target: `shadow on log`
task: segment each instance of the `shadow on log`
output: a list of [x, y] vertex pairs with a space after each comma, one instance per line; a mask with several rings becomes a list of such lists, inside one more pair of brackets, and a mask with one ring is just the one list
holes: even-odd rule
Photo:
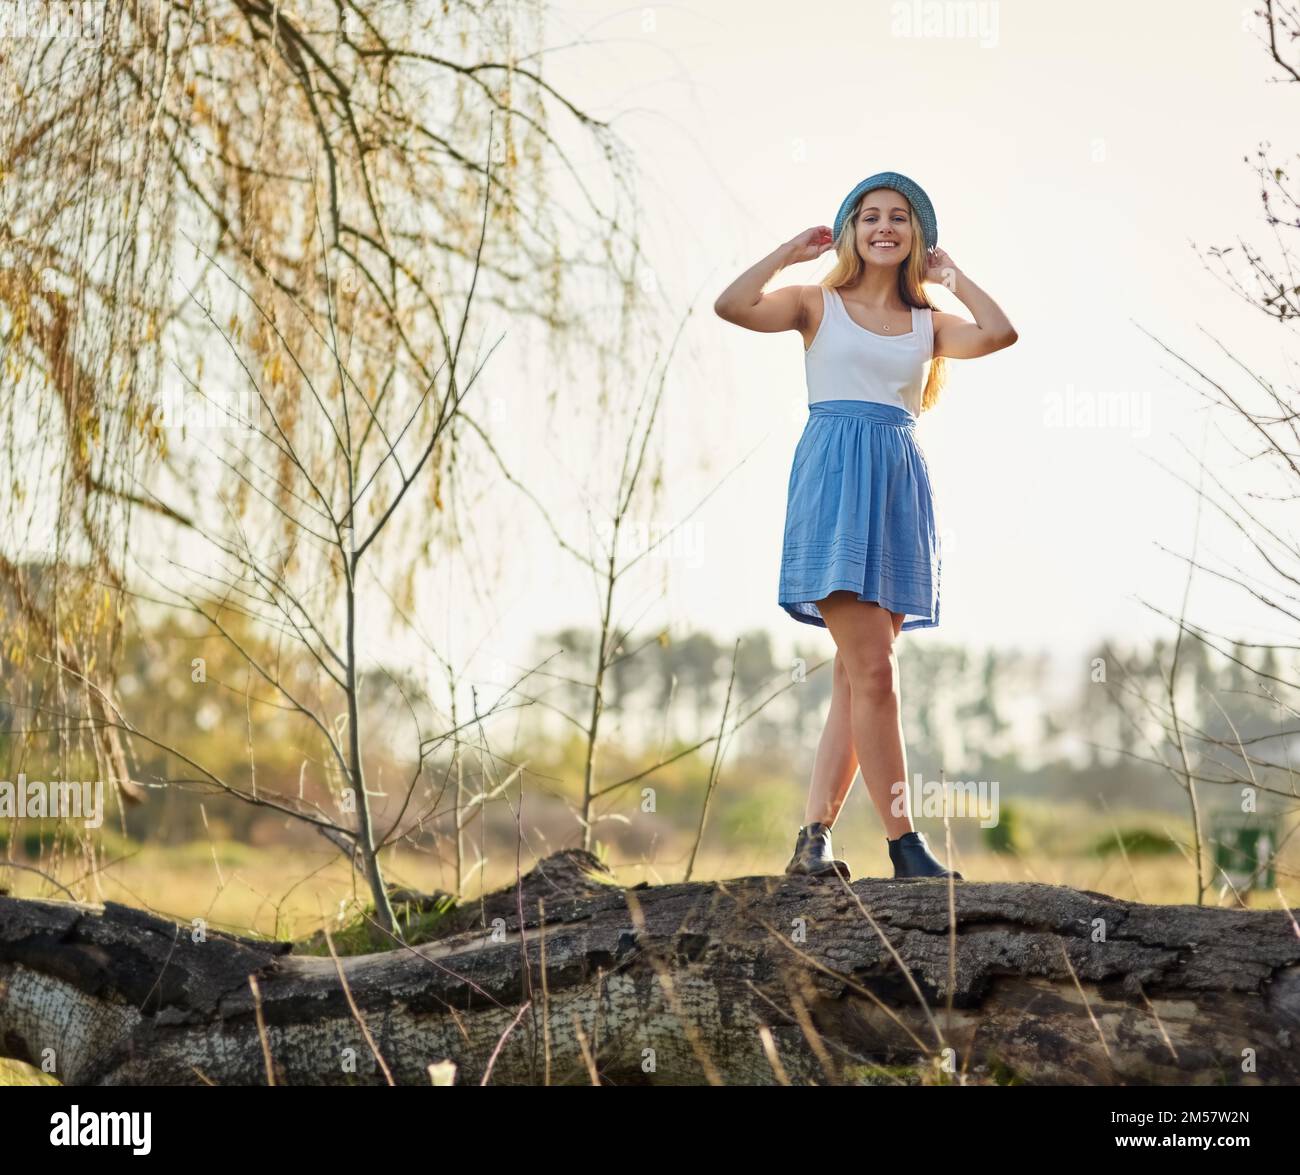
[[191, 928], [124, 906], [0, 898], [0, 1055], [52, 1068], [65, 1084], [266, 1084], [268, 1057], [277, 1084], [377, 1084], [430, 1083], [429, 1065], [453, 1061], [458, 1084], [769, 1084], [935, 1082], [1293, 1084], [1300, 1080], [1300, 935], [1290, 913], [1137, 904], [1059, 886], [1019, 883], [813, 879], [770, 876], [622, 889], [591, 854], [570, 849], [539, 862], [520, 884], [455, 908], [435, 941], [340, 960], [346, 991], [333, 958], [293, 955], [291, 944], [251, 940], [210, 930], [196, 943]]

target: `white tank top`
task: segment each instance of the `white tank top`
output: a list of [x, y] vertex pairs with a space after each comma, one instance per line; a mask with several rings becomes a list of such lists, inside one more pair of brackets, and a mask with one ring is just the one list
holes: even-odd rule
[[911, 308], [912, 329], [905, 334], [879, 335], [861, 326], [850, 317], [839, 293], [820, 285], [824, 313], [818, 330], [804, 357], [809, 403], [837, 399], [878, 402], [900, 406], [918, 418], [933, 356], [933, 320], [930, 308]]

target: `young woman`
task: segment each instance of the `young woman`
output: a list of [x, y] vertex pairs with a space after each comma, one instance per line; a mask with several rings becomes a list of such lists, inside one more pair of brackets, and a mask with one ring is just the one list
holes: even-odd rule
[[[833, 870], [848, 880], [848, 866], [833, 857], [830, 834], [858, 769], [883, 823], [895, 878], [963, 876], [937, 861], [911, 821], [894, 644], [900, 631], [939, 625], [941, 556], [929, 466], [913, 432], [920, 413], [933, 407], [945, 380], [944, 357], [968, 359], [996, 352], [1016, 342], [1017, 333], [1001, 309], [937, 247], [937, 223], [932, 203], [918, 184], [897, 172], [882, 172], [861, 181], [842, 201], [833, 229], [820, 225], [797, 235], [736, 279], [715, 302], [715, 312], [725, 320], [758, 332], [797, 330], [803, 335], [810, 414], [793, 458], [789, 482], [778, 602], [794, 620], [828, 628], [836, 646], [830, 709], [815, 759], [805, 814], [787, 874], [821, 874]], [[837, 261], [822, 283], [764, 292], [764, 287], [783, 267], [817, 258], [834, 246]], [[970, 311], [975, 321], [933, 310], [923, 289], [924, 282], [943, 282]]]

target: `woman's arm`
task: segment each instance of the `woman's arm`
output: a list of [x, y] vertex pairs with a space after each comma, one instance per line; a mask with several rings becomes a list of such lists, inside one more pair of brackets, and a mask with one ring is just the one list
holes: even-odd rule
[[771, 332], [802, 329], [804, 315], [804, 286], [788, 286], [768, 294], [763, 293], [764, 286], [782, 269], [792, 264], [815, 259], [834, 244], [828, 226], [817, 226], [807, 230], [779, 247], [742, 274], [725, 289], [714, 303], [715, 313], [725, 320], [754, 331]]
[[1017, 340], [1018, 334], [1005, 314], [992, 298], [965, 275], [944, 251], [936, 248], [932, 253], [925, 280], [937, 282], [951, 290], [970, 310], [976, 322], [971, 323], [954, 314], [934, 312], [934, 355], [960, 359], [978, 357], [1009, 347]]

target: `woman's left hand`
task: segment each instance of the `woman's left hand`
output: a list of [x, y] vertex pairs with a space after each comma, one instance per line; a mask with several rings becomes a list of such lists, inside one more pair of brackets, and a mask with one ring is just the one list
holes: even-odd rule
[[959, 269], [946, 251], [936, 246], [928, 251], [926, 271], [923, 280], [927, 282], [938, 282], [951, 289]]

